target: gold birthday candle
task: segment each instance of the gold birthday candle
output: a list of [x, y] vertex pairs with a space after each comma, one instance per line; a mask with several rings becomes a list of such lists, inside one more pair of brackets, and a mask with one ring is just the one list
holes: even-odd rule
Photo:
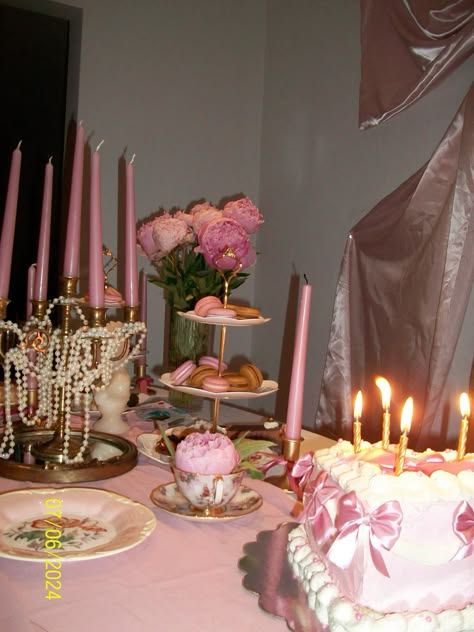
[[466, 445], [469, 426], [470, 408], [470, 402], [467, 393], [462, 393], [460, 396], [460, 409], [462, 417], [460, 427], [459, 440], [458, 438], [457, 459], [461, 460], [464, 458], [466, 450]]
[[381, 392], [383, 412], [382, 425], [382, 447], [384, 450], [388, 450], [390, 443], [390, 411], [391, 389], [389, 382], [384, 377], [376, 377], [375, 383]]
[[408, 436], [411, 426], [413, 414], [413, 398], [409, 397], [405, 402], [402, 410], [401, 421], [401, 433], [394, 469], [394, 474], [398, 477], [403, 471], [404, 464], [408, 442]]
[[354, 453], [360, 452], [361, 448], [361, 424], [360, 419], [362, 412], [362, 392], [359, 390], [356, 396], [354, 406], [353, 438]]

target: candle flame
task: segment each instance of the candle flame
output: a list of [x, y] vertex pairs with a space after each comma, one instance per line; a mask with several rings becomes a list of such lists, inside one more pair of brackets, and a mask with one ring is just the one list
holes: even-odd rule
[[362, 414], [362, 407], [363, 401], [362, 396], [362, 392], [359, 390], [356, 396], [354, 406], [354, 419], [359, 420]]
[[391, 388], [389, 382], [383, 377], [377, 377], [375, 380], [376, 386], [380, 389], [382, 398], [382, 405], [384, 409], [389, 409], [390, 405], [391, 395]]
[[401, 421], [401, 431], [408, 434], [410, 431], [412, 421], [413, 413], [413, 398], [409, 397], [405, 402], [402, 410]]
[[462, 417], [469, 417], [470, 415], [470, 402], [469, 397], [467, 393], [463, 392], [460, 396], [460, 409]]

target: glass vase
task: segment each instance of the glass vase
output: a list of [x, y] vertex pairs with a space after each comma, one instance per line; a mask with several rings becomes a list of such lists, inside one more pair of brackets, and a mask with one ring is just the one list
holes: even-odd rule
[[[168, 370], [172, 371], [186, 360], [192, 360], [196, 363], [199, 357], [208, 353], [210, 336], [210, 327], [202, 323], [180, 317], [175, 309], [170, 309], [170, 316], [169, 337], [168, 348]], [[202, 404], [202, 399], [182, 392], [171, 390], [169, 397], [170, 402], [175, 406], [187, 408], [193, 410], [199, 409]]]

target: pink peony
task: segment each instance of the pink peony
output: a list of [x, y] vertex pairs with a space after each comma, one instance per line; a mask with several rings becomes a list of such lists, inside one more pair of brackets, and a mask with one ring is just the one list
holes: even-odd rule
[[153, 237], [153, 220], [144, 224], [138, 229], [137, 234], [137, 239], [138, 243], [144, 252], [147, 257], [153, 258], [154, 254], [156, 250], [156, 246]]
[[191, 433], [182, 441], [177, 445], [175, 456], [175, 464], [178, 469], [188, 472], [193, 472], [203, 474], [229, 474], [239, 462], [240, 458], [231, 440], [223, 434], [206, 432], [204, 433]]
[[236, 221], [250, 234], [256, 232], [260, 224], [264, 223], [263, 217], [259, 210], [247, 196], [238, 200], [228, 202], [224, 207], [223, 211], [223, 215]]
[[212, 221], [216, 219], [220, 219], [222, 216], [222, 212], [213, 206], [207, 203], [203, 203], [194, 206], [191, 210], [194, 231], [196, 235]]
[[192, 243], [195, 239], [193, 231], [179, 214], [178, 211], [175, 216], [165, 212], [142, 225], [137, 232], [137, 239], [141, 247], [150, 260], [157, 261], [170, 253], [173, 249], [182, 244], [188, 243]]
[[189, 226], [192, 227], [193, 223], [193, 218], [191, 214], [187, 213], [182, 210], [177, 210], [173, 215], [174, 218], [182, 220]]
[[201, 230], [198, 235], [198, 245], [195, 250], [202, 253], [209, 266], [223, 270], [229, 270], [234, 268], [240, 261], [243, 269], [253, 265], [256, 259], [256, 254], [250, 242], [248, 234], [242, 226], [234, 220], [229, 218], [221, 218], [212, 221]]

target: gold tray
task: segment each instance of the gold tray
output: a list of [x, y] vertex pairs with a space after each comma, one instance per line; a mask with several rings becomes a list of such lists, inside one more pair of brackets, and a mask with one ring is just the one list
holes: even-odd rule
[[318, 622], [315, 613], [308, 607], [307, 598], [302, 586], [293, 575], [287, 556], [288, 533], [298, 525], [294, 523], [283, 523], [275, 531], [264, 531], [259, 533], [255, 542], [245, 544], [243, 549], [245, 556], [239, 560], [239, 569], [245, 573], [242, 583], [245, 589], [258, 595], [258, 604], [261, 609], [271, 614], [285, 619], [289, 629], [295, 632], [327, 632], [327, 627]]
[[[134, 444], [122, 437], [110, 434], [97, 432], [91, 432], [89, 440], [90, 449], [98, 442], [120, 450], [121, 454], [110, 459], [103, 461], [92, 459], [81, 464], [68, 465], [57, 463], [27, 464], [23, 462], [23, 453], [25, 444], [41, 443], [53, 439], [54, 430], [22, 430], [15, 432], [15, 439], [17, 446], [11, 458], [7, 460], [0, 459], [0, 476], [10, 479], [46, 483], [72, 483], [102, 480], [120, 475], [134, 468], [137, 462], [138, 453]], [[71, 436], [79, 441], [83, 439], [80, 431], [72, 431]]]

